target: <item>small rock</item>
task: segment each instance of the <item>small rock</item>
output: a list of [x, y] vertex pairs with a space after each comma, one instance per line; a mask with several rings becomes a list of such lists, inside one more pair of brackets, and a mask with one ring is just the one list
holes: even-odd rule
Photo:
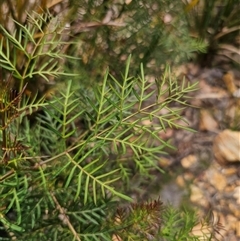
[[194, 185], [191, 185], [190, 190], [191, 188], [191, 200], [192, 202], [196, 202], [203, 198], [203, 194], [201, 189], [198, 187]]
[[207, 110], [204, 109], [200, 111], [200, 118], [199, 129], [203, 131], [216, 131], [218, 129], [218, 125], [217, 121], [213, 118], [212, 114]]
[[226, 177], [222, 174], [215, 170], [211, 170], [211, 169], [207, 171], [206, 175], [211, 185], [212, 185], [219, 191], [223, 191], [224, 189], [227, 185], [227, 181]]
[[181, 175], [177, 176], [176, 181], [176, 183], [179, 187], [186, 188], [186, 185], [188, 185], [188, 183], [192, 182], [192, 180], [196, 177], [192, 174], [194, 173], [187, 172]]
[[176, 180], [176, 184], [181, 187], [185, 187], [186, 185], [186, 183], [182, 175], [178, 175], [180, 176], [177, 176]]
[[228, 208], [231, 214], [232, 213], [234, 216], [235, 217], [239, 219], [240, 218], [240, 214], [239, 205], [235, 204], [237, 203], [232, 202], [228, 202]]
[[233, 94], [234, 97], [239, 98], [240, 98], [240, 88], [236, 90]]
[[237, 237], [240, 237], [240, 227], [239, 229], [240, 222], [237, 218], [232, 215], [227, 215], [227, 221], [229, 222], [227, 222], [229, 230], [233, 230], [236, 231]]
[[163, 18], [163, 22], [166, 24], [169, 24], [173, 19], [173, 18], [170, 14], [166, 13], [168, 14], [165, 14]]
[[228, 185], [225, 189], [226, 194], [227, 193], [234, 192], [235, 188], [235, 185]]
[[228, 130], [224, 130], [216, 136], [213, 142], [213, 151], [216, 159], [218, 163], [224, 165], [228, 164], [232, 164], [236, 162], [240, 162], [240, 132]]
[[190, 168], [194, 166], [197, 162], [197, 157], [194, 155], [189, 155], [185, 157], [181, 160], [182, 167], [183, 166], [185, 168]]
[[238, 187], [235, 187], [233, 196], [236, 200], [237, 198], [237, 203], [240, 204], [240, 186], [236, 186]]
[[236, 223], [236, 234], [239, 239], [240, 237], [240, 223], [239, 219]]

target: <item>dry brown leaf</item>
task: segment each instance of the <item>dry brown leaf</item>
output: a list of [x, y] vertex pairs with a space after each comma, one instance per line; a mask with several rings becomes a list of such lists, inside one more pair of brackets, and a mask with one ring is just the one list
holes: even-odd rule
[[58, 4], [64, 0], [49, 0], [51, 1], [48, 0], [47, 5], [47, 7], [48, 9]]
[[226, 73], [223, 77], [223, 80], [226, 85], [227, 88], [230, 93], [233, 94], [235, 93], [237, 89], [235, 84], [234, 81], [234, 77], [232, 72], [230, 72]]
[[113, 233], [112, 240], [113, 241], [122, 241], [122, 240], [118, 235], [114, 234]]
[[211, 228], [207, 226], [205, 227], [204, 228], [202, 223], [198, 223], [196, 226], [195, 225], [191, 231], [191, 234], [195, 236], [203, 237], [203, 235], [205, 239], [206, 237], [206, 240], [210, 238], [212, 233], [213, 232]]

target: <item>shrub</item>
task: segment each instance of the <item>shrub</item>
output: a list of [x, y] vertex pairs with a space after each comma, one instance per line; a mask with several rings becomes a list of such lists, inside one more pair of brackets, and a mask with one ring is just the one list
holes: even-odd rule
[[[135, 200], [136, 205], [128, 206], [133, 200], [127, 189], [133, 180], [134, 175], [138, 173], [141, 179], [151, 176], [151, 170], [159, 170], [158, 163], [159, 154], [163, 153], [165, 147], [170, 145], [159, 138], [159, 132], [165, 130], [166, 126], [189, 129], [176, 122], [182, 119], [179, 111], [187, 105], [188, 93], [196, 90], [196, 85], [183, 81], [179, 85], [172, 75], [168, 66], [162, 77], [154, 82], [145, 78], [143, 64], [140, 68], [139, 76], [129, 76], [130, 56], [121, 79], [117, 79], [107, 71], [102, 82], [89, 86], [80, 85], [70, 80], [72, 74], [61, 70], [61, 62], [70, 57], [62, 53], [58, 47], [65, 44], [58, 36], [61, 27], [48, 28], [47, 19], [51, 16], [34, 14], [34, 16], [29, 15], [29, 25], [24, 26], [17, 22], [19, 29], [12, 35], [1, 25], [2, 37], [0, 47], [0, 64], [4, 78], [0, 79], [0, 111], [1, 115], [0, 130], [1, 146], [0, 155], [1, 159], [0, 166], [0, 220], [2, 224], [2, 240], [87, 240], [149, 240], [165, 238], [164, 240], [175, 240], [178, 231], [174, 230], [175, 236], [170, 235], [168, 219], [164, 219], [161, 200], [144, 203]], [[49, 99], [49, 95], [40, 97], [37, 92], [30, 94], [26, 91], [26, 86], [33, 84], [37, 78], [47, 81], [52, 77], [56, 78], [65, 75], [66, 81], [55, 89], [54, 95]], [[192, 221], [186, 229], [184, 222], [173, 227], [185, 233], [184, 240], [191, 234], [187, 234], [196, 223]], [[17, 56], [20, 55], [24, 61], [20, 68]], [[180, 107], [176, 109], [170, 105], [178, 101]], [[28, 118], [36, 112], [34, 121]], [[17, 89], [11, 87], [13, 80], [16, 84]]]

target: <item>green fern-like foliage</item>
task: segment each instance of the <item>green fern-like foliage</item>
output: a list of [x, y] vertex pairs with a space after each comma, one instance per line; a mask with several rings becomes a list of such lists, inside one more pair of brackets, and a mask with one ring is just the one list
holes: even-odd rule
[[[162, 224], [162, 218], [163, 204], [160, 200], [156, 200], [151, 202], [134, 204], [127, 208], [121, 208], [117, 209], [115, 216], [115, 228], [117, 228], [115, 232], [116, 240], [144, 240], [142, 241], [149, 240], [155, 240]], [[148, 222], [145, 221], [148, 220]]]
[[[178, 120], [182, 120], [181, 111], [187, 104], [187, 94], [196, 89], [196, 85], [183, 81], [179, 84], [168, 67], [162, 77], [154, 82], [145, 78], [143, 64], [140, 68], [140, 76], [131, 76], [129, 72], [131, 58], [129, 57], [121, 79], [117, 79], [107, 71], [102, 82], [91, 86], [80, 86], [69, 79], [72, 73], [64, 73], [58, 66], [60, 60], [68, 57], [58, 52], [59, 38], [55, 38], [56, 30], [50, 33], [51, 39], [48, 38], [48, 32], [42, 31], [47, 15], [30, 17], [31, 23], [28, 27], [20, 25], [20, 31], [12, 36], [2, 27], [5, 38], [1, 40], [0, 59], [1, 67], [8, 79], [1, 79], [0, 102], [0, 139], [1, 143], [0, 156], [0, 221], [2, 225], [0, 231], [4, 231], [1, 240], [33, 240], [73, 240], [82, 241], [123, 239], [132, 240], [149, 240], [158, 239], [162, 223], [162, 203], [158, 201], [142, 204], [132, 205], [130, 209], [121, 208], [121, 203], [134, 200], [128, 192], [133, 176], [140, 174], [141, 178], [150, 176], [152, 170], [158, 169], [158, 158], [164, 151], [164, 147], [171, 146], [159, 138], [159, 132], [163, 131], [169, 126], [173, 128], [188, 128], [179, 124]], [[29, 97], [25, 91], [32, 78], [40, 76], [47, 81], [49, 77], [57, 77], [64, 74], [68, 78], [51, 99], [39, 98], [37, 93]], [[26, 64], [18, 68], [17, 55], [20, 51]], [[12, 77], [19, 82], [18, 91], [11, 88]], [[27, 117], [35, 111], [41, 111], [33, 121]], [[35, 30], [42, 33], [38, 42], [34, 38]], [[49, 59], [42, 65], [38, 62], [42, 59]], [[29, 47], [35, 47], [36, 51], [28, 52]], [[179, 103], [175, 108], [172, 103]]]
[[215, 219], [214, 215], [210, 212], [204, 219], [200, 220], [199, 219], [194, 211], [184, 210], [181, 212], [172, 206], [168, 206], [162, 213], [162, 222], [163, 224], [161, 229], [159, 235], [161, 241], [183, 240], [190, 241], [198, 241], [202, 240], [206, 241], [217, 240], [216, 234], [220, 235], [220, 231], [224, 228], [219, 221], [220, 220]]
[[[0, 65], [2, 78], [8, 78], [7, 73], [12, 73], [12, 86], [20, 91], [22, 90], [24, 85], [28, 83], [27, 87], [29, 94], [34, 98], [37, 91], [46, 92], [46, 81], [50, 85], [54, 78], [61, 75], [65, 75], [63, 67], [64, 60], [71, 57], [66, 55], [61, 51], [63, 46], [67, 44], [62, 39], [62, 33], [64, 29], [55, 17], [54, 19], [50, 14], [40, 15], [36, 13], [31, 15], [28, 14], [28, 20], [27, 25], [22, 25], [14, 20], [16, 27], [13, 33], [9, 32], [3, 25], [0, 25]], [[67, 76], [72, 76], [69, 72]]]

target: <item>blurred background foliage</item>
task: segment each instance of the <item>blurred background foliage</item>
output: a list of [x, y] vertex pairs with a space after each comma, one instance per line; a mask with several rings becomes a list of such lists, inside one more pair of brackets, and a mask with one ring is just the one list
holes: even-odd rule
[[201, 64], [210, 66], [225, 63], [230, 63], [237, 67], [239, 66], [239, 45], [240, 41], [239, 26], [239, 0], [210, 1], [204, 0], [151, 0], [147, 1], [125, 0], [39, 0], [27, 0], [15, 1], [0, 1], [0, 24], [7, 28], [10, 32], [14, 32], [18, 27], [14, 20], [23, 24], [27, 23], [27, 13], [48, 11], [55, 17], [53, 22], [49, 19], [49, 24], [60, 24], [63, 29], [60, 37], [69, 43], [62, 51], [80, 59], [77, 61], [69, 61], [64, 63], [65, 67], [75, 73], [80, 73], [78, 80], [87, 84], [95, 82], [101, 79], [108, 66], [112, 74], [117, 75], [124, 67], [127, 57], [132, 54], [132, 74], [138, 74], [138, 65], [142, 62], [146, 73], [157, 77], [161, 73], [166, 63], [175, 66], [189, 60], [197, 59]]
[[206, 45], [202, 40], [204, 36], [191, 37], [188, 24], [183, 14], [186, 3], [176, 0], [172, 1], [168, 0], [161, 1], [157, 0], [144, 1], [126, 0], [112, 0], [108, 1], [100, 0], [51, 0], [53, 1], [40, 0], [30, 1], [32, 0], [16, 1], [0, 1], [0, 24], [7, 28], [11, 32], [17, 31], [18, 27], [15, 21], [19, 22], [24, 25], [27, 23], [27, 13], [48, 11], [55, 17], [54, 21], [49, 19], [49, 24], [56, 24], [56, 20], [64, 30], [61, 34], [61, 38], [69, 43], [62, 51], [75, 57], [79, 57], [79, 61], [67, 62], [64, 63], [65, 67], [74, 72], [80, 73], [80, 82], [96, 82], [101, 77], [108, 66], [114, 76], [121, 71], [118, 70], [124, 69], [125, 62], [130, 53], [132, 54], [132, 74], [137, 74], [139, 63], [143, 63], [146, 73], [150, 73], [155, 76], [160, 74], [166, 63], [171, 64], [179, 64], [192, 57], [194, 52], [204, 52]]
[[233, 67], [239, 68], [240, 62], [240, 17], [239, 19], [240, 11], [240, 1], [236, 0], [223, 0], [225, 1], [214, 0], [210, 1], [206, 0], [192, 0], [190, 4], [185, 0], [186, 7], [185, 8], [185, 14], [191, 35], [202, 39], [206, 42], [208, 46], [206, 52], [202, 54], [199, 54], [197, 59], [200, 64], [205, 67], [212, 67], [217, 65], [225, 68], [229, 68], [229, 64]]

